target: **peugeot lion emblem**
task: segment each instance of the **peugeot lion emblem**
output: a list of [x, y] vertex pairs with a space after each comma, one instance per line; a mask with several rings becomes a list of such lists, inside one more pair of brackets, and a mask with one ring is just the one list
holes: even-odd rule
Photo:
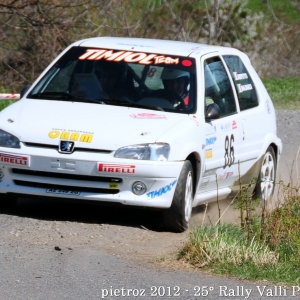
[[62, 153], [70, 154], [73, 153], [74, 149], [75, 142], [67, 141], [65, 141], [61, 140], [59, 144], [59, 152]]

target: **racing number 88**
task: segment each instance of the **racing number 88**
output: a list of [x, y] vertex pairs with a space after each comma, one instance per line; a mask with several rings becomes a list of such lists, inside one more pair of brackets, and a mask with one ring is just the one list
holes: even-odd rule
[[225, 161], [224, 170], [227, 166], [229, 167], [233, 164], [235, 159], [234, 154], [234, 148], [233, 144], [234, 140], [234, 136], [235, 135], [231, 134], [230, 141], [228, 135], [226, 136], [225, 141], [225, 156], [224, 154]]

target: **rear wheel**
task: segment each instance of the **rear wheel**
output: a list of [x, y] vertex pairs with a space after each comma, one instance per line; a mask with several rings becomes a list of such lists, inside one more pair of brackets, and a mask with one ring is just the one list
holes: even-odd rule
[[263, 159], [259, 175], [258, 176], [258, 180], [255, 189], [255, 197], [261, 199], [262, 203], [262, 205], [266, 207], [271, 201], [272, 196], [274, 192], [275, 187], [276, 169], [276, 158], [274, 150], [271, 146], [269, 146], [263, 158]]
[[185, 231], [188, 227], [191, 216], [193, 199], [193, 171], [192, 166], [190, 161], [185, 161], [178, 180], [173, 199], [172, 203], [170, 208], [163, 211], [163, 225], [165, 229], [175, 232], [181, 232]]

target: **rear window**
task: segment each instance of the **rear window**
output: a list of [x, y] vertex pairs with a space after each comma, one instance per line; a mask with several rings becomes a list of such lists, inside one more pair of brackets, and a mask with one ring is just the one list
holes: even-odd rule
[[239, 101], [240, 109], [241, 111], [252, 108], [258, 106], [258, 99], [254, 84], [248, 72], [240, 58], [237, 56], [233, 56], [227, 55], [223, 57], [230, 71], [231, 76], [234, 82]]

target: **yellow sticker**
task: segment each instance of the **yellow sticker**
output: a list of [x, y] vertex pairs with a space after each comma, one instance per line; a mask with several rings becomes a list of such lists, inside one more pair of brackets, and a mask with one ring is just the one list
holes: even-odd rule
[[65, 140], [78, 141], [82, 142], [91, 143], [93, 138], [93, 134], [85, 133], [73, 132], [65, 131], [53, 130], [48, 133], [48, 136], [53, 139], [60, 138], [58, 139]]
[[109, 189], [118, 189], [118, 183], [109, 183]]
[[210, 150], [206, 150], [205, 154], [205, 158], [212, 158], [213, 157], [213, 153], [211, 149]]

